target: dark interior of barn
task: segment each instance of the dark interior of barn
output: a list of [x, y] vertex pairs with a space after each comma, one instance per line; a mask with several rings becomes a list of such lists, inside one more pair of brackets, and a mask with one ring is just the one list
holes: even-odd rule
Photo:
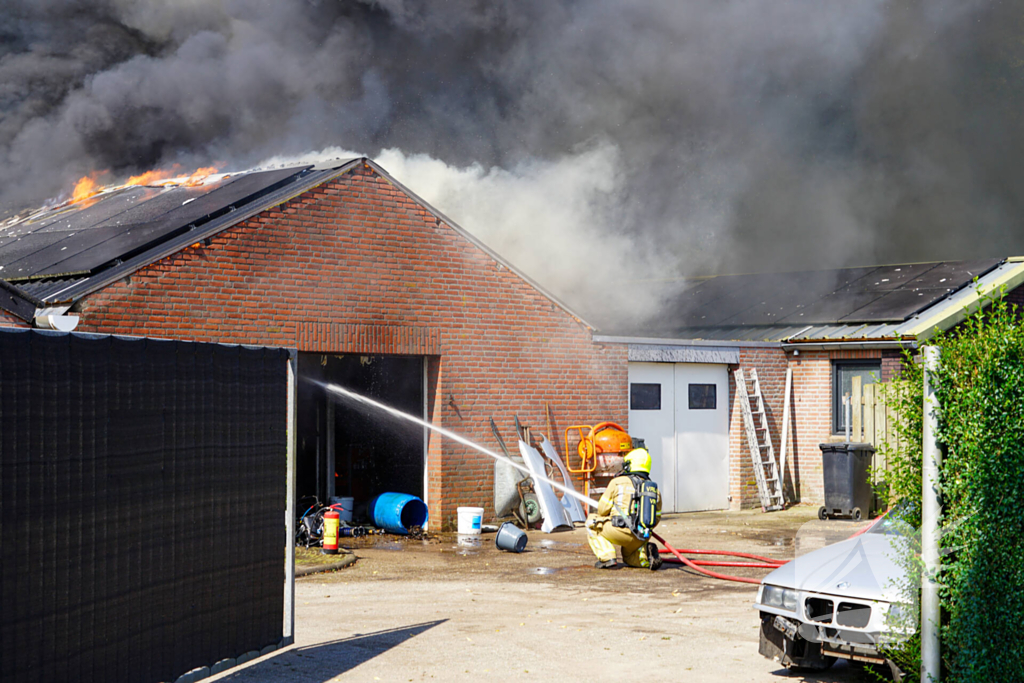
[[405, 493], [424, 498], [425, 437], [423, 428], [345, 399], [326, 390], [324, 384], [335, 384], [420, 418], [424, 412], [424, 358], [412, 356], [329, 355], [314, 353], [299, 353], [297, 456], [297, 496], [315, 496], [326, 503], [332, 495], [354, 497], [356, 518], [360, 517], [368, 501], [376, 495], [387, 492]]

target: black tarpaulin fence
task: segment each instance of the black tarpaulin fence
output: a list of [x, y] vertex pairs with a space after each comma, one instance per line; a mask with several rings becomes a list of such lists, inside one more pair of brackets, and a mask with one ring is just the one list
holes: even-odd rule
[[287, 421], [287, 351], [159, 340], [0, 330], [0, 681], [171, 681], [189, 670], [280, 643], [283, 629]]

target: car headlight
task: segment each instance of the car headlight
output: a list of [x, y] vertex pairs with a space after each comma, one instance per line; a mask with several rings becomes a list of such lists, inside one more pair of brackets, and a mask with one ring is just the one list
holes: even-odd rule
[[764, 584], [762, 599], [763, 604], [795, 612], [797, 604], [797, 591], [766, 584]]
[[887, 625], [891, 627], [900, 627], [914, 629], [917, 624], [918, 609], [915, 605], [904, 603], [894, 603], [889, 606], [886, 618]]

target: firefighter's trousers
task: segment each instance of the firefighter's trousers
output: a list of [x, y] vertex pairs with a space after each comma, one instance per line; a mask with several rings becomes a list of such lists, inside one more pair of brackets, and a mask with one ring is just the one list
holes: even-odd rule
[[613, 525], [611, 517], [599, 517], [595, 514], [590, 514], [586, 523], [588, 531], [588, 543], [599, 561], [607, 561], [616, 559], [616, 546], [622, 547], [623, 560], [628, 566], [635, 567], [650, 568], [650, 563], [647, 552], [647, 542], [636, 537], [628, 527], [617, 527]]

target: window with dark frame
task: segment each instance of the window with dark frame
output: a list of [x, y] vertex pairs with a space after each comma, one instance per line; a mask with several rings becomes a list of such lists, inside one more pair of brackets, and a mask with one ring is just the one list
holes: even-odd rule
[[630, 383], [630, 410], [661, 410], [661, 385], [656, 383]]
[[717, 384], [688, 384], [688, 405], [690, 410], [701, 410], [708, 409], [712, 410], [717, 408]]
[[862, 386], [881, 382], [881, 360], [856, 360], [854, 361], [832, 361], [832, 428], [833, 434], [845, 434], [846, 427], [843, 397], [847, 394], [852, 392], [852, 382], [854, 377], [861, 377]]

